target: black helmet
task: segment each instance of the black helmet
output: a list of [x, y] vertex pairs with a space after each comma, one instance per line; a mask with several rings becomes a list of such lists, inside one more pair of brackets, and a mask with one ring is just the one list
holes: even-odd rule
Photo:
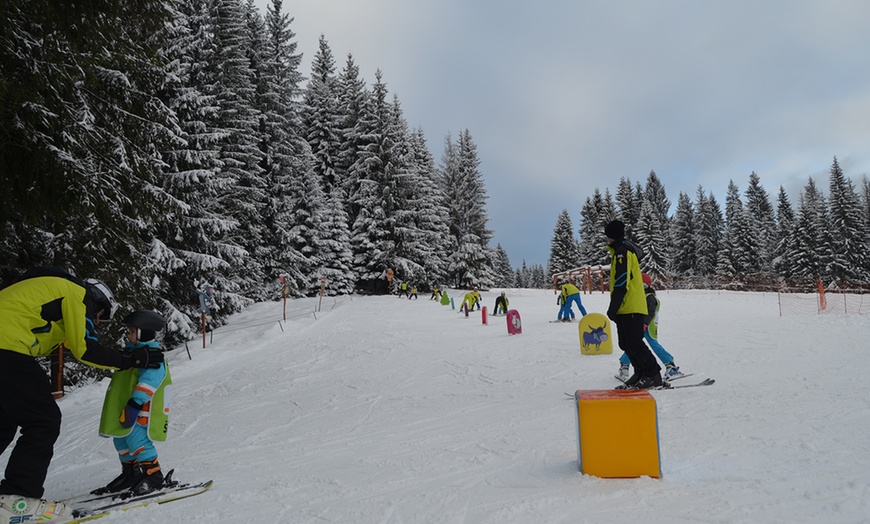
[[107, 316], [102, 320], [109, 320], [112, 318], [119, 307], [119, 304], [112, 293], [109, 287], [101, 281], [93, 278], [89, 278], [84, 280], [86, 291], [92, 299], [96, 308], [95, 315], [100, 311], [105, 311]]
[[146, 310], [138, 310], [125, 317], [122, 322], [125, 325], [134, 327], [139, 330], [138, 337], [138, 341], [147, 341], [154, 340], [158, 332], [164, 330], [166, 322], [162, 315], [154, 311]]

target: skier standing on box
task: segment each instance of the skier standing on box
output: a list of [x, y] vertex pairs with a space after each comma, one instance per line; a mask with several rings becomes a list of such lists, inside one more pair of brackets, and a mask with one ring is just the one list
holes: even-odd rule
[[610, 279], [609, 283], [611, 296], [607, 314], [608, 318], [616, 324], [619, 347], [626, 353], [635, 368], [635, 372], [619, 389], [644, 389], [662, 385], [661, 369], [652, 353], [644, 342], [644, 321], [648, 313], [639, 263], [643, 255], [642, 248], [625, 239], [624, 223], [618, 220], [614, 220], [606, 225], [604, 232], [608, 240], [608, 250], [611, 256]]
[[[164, 479], [153, 440], [165, 441], [167, 432], [169, 407], [168, 391], [171, 380], [168, 365], [164, 362], [157, 368], [140, 370], [134, 369], [114, 372], [105, 397], [100, 424], [100, 436], [114, 437], [113, 442], [121, 463], [122, 473], [104, 487], [94, 490], [94, 494], [131, 490], [135, 495], [141, 495], [161, 487]], [[161, 349], [156, 335], [165, 328], [165, 320], [158, 312], [141, 310], [130, 314], [121, 322], [127, 326], [125, 351], [133, 351], [140, 348]]]
[[[674, 358], [661, 344], [658, 340], [658, 314], [660, 307], [660, 302], [652, 285], [651, 276], [643, 272], [642, 277], [644, 285], [648, 314], [644, 321], [645, 328], [644, 338], [654, 353], [665, 366], [663, 374], [663, 380], [668, 381], [672, 379], [681, 377], [683, 374], [675, 363]], [[629, 368], [630, 360], [627, 354], [623, 353], [619, 360], [621, 365], [617, 376], [624, 381], [629, 378]]]
[[145, 348], [124, 352], [103, 347], [97, 340], [95, 328], [99, 322], [110, 319], [118, 308], [118, 304], [107, 284], [95, 279], [80, 280], [62, 268], [33, 268], [25, 273], [22, 279], [0, 291], [0, 453], [13, 441], [20, 426], [20, 435], [7, 463], [5, 477], [0, 484], [0, 520], [14, 518], [21, 520], [64, 521], [72, 517], [72, 509], [62, 503], [42, 500], [45, 480], [61, 425], [61, 413], [53, 396], [49, 378], [34, 357], [47, 356], [62, 345], [79, 361], [94, 367], [123, 369], [155, 367], [164, 361], [162, 353]]

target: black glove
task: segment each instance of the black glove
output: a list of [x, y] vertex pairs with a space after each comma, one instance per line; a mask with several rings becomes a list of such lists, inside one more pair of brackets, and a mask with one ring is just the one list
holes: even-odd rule
[[163, 353], [159, 350], [143, 347], [139, 347], [129, 351], [122, 352], [122, 365], [120, 369], [141, 368], [158, 368], [164, 360]]
[[618, 308], [611, 308], [613, 307], [609, 308], [607, 312], [607, 316], [610, 320], [615, 322], [617, 316]]

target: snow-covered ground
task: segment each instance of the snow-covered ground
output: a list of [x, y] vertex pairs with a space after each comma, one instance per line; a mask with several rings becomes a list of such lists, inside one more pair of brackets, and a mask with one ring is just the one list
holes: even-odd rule
[[[523, 335], [509, 337], [503, 316], [483, 325], [478, 311], [467, 317], [422, 295], [416, 302], [389, 296], [326, 298], [315, 317], [316, 299], [288, 301], [288, 320], [281, 330], [282, 303], [259, 303], [216, 331], [206, 350], [198, 339], [189, 344], [192, 361], [183, 346], [169, 354], [174, 382], [169, 440], [158, 444], [161, 463], [183, 481], [215, 479], [211, 492], [188, 500], [111, 515], [99, 522], [152, 523], [326, 523], [647, 523], [870, 522], [870, 397], [863, 385], [870, 373], [870, 315], [779, 315], [777, 294], [694, 291], [662, 292], [661, 340], [684, 371], [697, 373], [684, 381], [714, 377], [714, 386], [655, 392], [663, 478], [601, 479], [578, 472], [575, 404], [565, 392], [614, 388], [619, 350], [610, 355], [581, 356], [577, 324], [548, 323], [558, 313], [553, 291], [510, 290], [510, 305], [523, 315]], [[104, 484], [120, 471], [111, 441], [96, 436], [105, 382], [74, 391], [60, 402], [65, 420], [45, 489], [47, 498], [65, 498]], [[608, 294], [583, 295], [588, 311], [605, 312]], [[492, 311], [496, 291], [484, 294], [484, 304]]]

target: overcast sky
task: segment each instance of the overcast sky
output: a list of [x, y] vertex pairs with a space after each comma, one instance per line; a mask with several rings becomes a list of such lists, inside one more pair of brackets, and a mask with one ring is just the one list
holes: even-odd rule
[[[870, 168], [870, 2], [862, 0], [593, 1], [539, 0], [285, 0], [282, 11], [294, 18], [293, 24], [306, 78], [321, 34], [326, 37], [340, 72], [350, 52], [369, 88], [379, 68], [390, 93], [398, 96], [409, 126], [423, 128], [436, 161], [440, 163], [445, 137], [468, 129], [477, 146], [488, 196], [487, 209], [495, 240], [505, 248], [512, 264], [547, 264], [554, 225], [561, 209], [567, 209], [577, 230], [582, 205], [595, 189], [615, 191], [621, 177], [644, 184], [651, 169], [661, 178], [674, 209], [680, 191], [694, 197], [699, 184], [723, 205], [729, 179], [745, 192], [751, 172], [756, 172], [774, 204], [781, 185], [796, 207], [800, 190], [811, 176], [827, 194], [828, 175], [834, 156], [857, 187]], [[256, 0], [263, 15], [269, 0]]]

